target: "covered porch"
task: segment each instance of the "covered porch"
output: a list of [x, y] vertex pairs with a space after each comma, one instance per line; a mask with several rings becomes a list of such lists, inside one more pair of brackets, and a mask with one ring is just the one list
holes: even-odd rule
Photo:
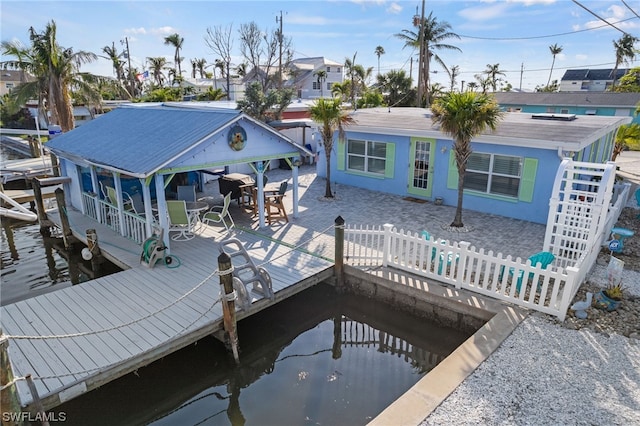
[[[221, 201], [206, 193], [204, 175], [224, 176], [230, 172], [242, 172], [255, 182], [255, 196], [257, 219], [260, 228], [266, 227], [264, 197], [264, 174], [271, 166], [271, 162], [286, 162], [290, 170], [290, 182], [293, 218], [298, 218], [298, 170], [302, 157], [313, 154], [269, 126], [250, 117], [240, 111], [179, 104], [152, 105], [121, 107], [86, 125], [58, 137], [50, 143], [50, 148], [60, 159], [62, 174], [72, 179], [65, 187], [67, 202], [87, 216], [140, 244], [152, 235], [157, 227], [165, 231], [170, 228], [167, 201], [178, 196], [176, 186], [192, 185], [197, 197], [207, 202], [207, 209]], [[170, 251], [171, 238], [164, 231], [164, 242]], [[199, 213], [206, 211], [199, 203]]]

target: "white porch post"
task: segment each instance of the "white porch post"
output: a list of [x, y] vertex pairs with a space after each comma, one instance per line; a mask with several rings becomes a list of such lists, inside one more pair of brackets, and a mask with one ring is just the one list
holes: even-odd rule
[[[170, 253], [169, 223], [167, 215], [167, 207], [164, 190], [164, 175], [155, 175], [155, 186], [156, 190], [158, 219], [161, 227], [163, 231], [163, 241], [168, 253]], [[151, 211], [151, 208], [148, 209]]]
[[97, 174], [96, 167], [91, 165], [90, 169], [90, 173], [92, 184], [93, 191], [96, 195], [94, 202], [94, 206], [96, 213], [96, 217], [99, 223], [103, 223], [102, 212], [103, 212], [100, 206], [100, 201], [101, 190]]
[[126, 236], [125, 228], [124, 223], [124, 214], [123, 193], [121, 185], [120, 173], [112, 172], [112, 176], [113, 176], [117, 199], [118, 216], [119, 232], [122, 236]]
[[261, 160], [257, 164], [257, 200], [259, 216], [259, 228], [264, 228], [266, 224], [265, 221], [264, 198], [264, 181], [263, 177], [264, 171], [264, 164]]
[[299, 217], [298, 204], [298, 178], [299, 172], [298, 161], [294, 161], [292, 169], [292, 180], [293, 188], [292, 192], [293, 200], [293, 217], [297, 219]]
[[152, 209], [152, 205], [150, 187], [146, 183], [146, 179], [140, 178], [139, 180], [141, 184], [144, 207], [145, 217], [145, 224], [146, 238], [149, 238], [152, 234], [152, 224], [154, 219]]

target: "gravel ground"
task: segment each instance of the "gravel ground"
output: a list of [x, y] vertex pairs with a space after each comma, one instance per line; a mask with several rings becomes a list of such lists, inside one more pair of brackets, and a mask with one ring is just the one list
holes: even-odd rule
[[[533, 313], [521, 323], [496, 351], [445, 400], [421, 425], [431, 425], [640, 425], [640, 238], [636, 237], [625, 242], [625, 253], [616, 256], [625, 261], [623, 283], [626, 289], [624, 301], [621, 308], [611, 313], [592, 308], [588, 309], [588, 318], [584, 320], [576, 319], [571, 310], [565, 322], [560, 323], [553, 317], [539, 313]], [[606, 267], [610, 253], [604, 248], [596, 265], [574, 300], [585, 300], [587, 291], [596, 292], [607, 286]], [[639, 210], [628, 208], [623, 211], [618, 226], [634, 229], [640, 237], [640, 219], [636, 219]]]

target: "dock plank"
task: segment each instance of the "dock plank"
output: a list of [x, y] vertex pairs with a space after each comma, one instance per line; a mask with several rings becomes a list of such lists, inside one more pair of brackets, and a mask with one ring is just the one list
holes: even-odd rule
[[[58, 394], [81, 381], [89, 390], [108, 382], [207, 336], [222, 327], [222, 307], [220, 301], [220, 278], [216, 273], [222, 234], [212, 227], [206, 227], [192, 240], [185, 242], [171, 242], [171, 254], [176, 260], [170, 268], [161, 261], [152, 268], [139, 264], [140, 246], [102, 225], [71, 209], [69, 215], [73, 234], [83, 242], [86, 237], [85, 229], [96, 229], [102, 251], [108, 259], [117, 259], [123, 271], [50, 293], [0, 308], [0, 321], [8, 334], [54, 335], [59, 334], [90, 333], [79, 337], [59, 339], [53, 344], [45, 344], [46, 358], [39, 354], [39, 344], [29, 340], [11, 340], [9, 347], [12, 366], [18, 375], [32, 373], [46, 409], [59, 405]], [[247, 311], [238, 311], [238, 318], [244, 318], [270, 306], [329, 275], [333, 263], [314, 254], [314, 245], [307, 245], [303, 252], [254, 232], [245, 232], [240, 228], [233, 235], [243, 243], [255, 264], [266, 269], [271, 277], [276, 296], [274, 301], [258, 297]], [[29, 321], [17, 312], [28, 306], [30, 316], [38, 310], [44, 311], [29, 328], [22, 324]], [[18, 393], [24, 404], [31, 400], [25, 382], [18, 382]], [[38, 380], [39, 377], [57, 374], [66, 378]], [[316, 243], [322, 252], [327, 244], [324, 240]]]

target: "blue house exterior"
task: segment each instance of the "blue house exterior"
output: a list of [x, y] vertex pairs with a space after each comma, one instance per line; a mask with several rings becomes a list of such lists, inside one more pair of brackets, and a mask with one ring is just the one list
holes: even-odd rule
[[[544, 114], [536, 120], [533, 114], [507, 113], [497, 129], [474, 138], [471, 144], [473, 152], [465, 178], [464, 209], [496, 214], [537, 223], [546, 223], [550, 196], [559, 164], [566, 157], [579, 161], [602, 163], [610, 160], [616, 129], [631, 120], [627, 117], [563, 116], [552, 117]], [[331, 157], [331, 180], [336, 183], [350, 185], [367, 189], [432, 201], [440, 198], [444, 205], [456, 206], [457, 202], [458, 173], [452, 148], [453, 140], [434, 127], [428, 110], [415, 108], [381, 108], [360, 110], [352, 114], [356, 123], [347, 127], [344, 141], [335, 140]], [[325, 176], [325, 156], [323, 151], [319, 156], [318, 175]]]

